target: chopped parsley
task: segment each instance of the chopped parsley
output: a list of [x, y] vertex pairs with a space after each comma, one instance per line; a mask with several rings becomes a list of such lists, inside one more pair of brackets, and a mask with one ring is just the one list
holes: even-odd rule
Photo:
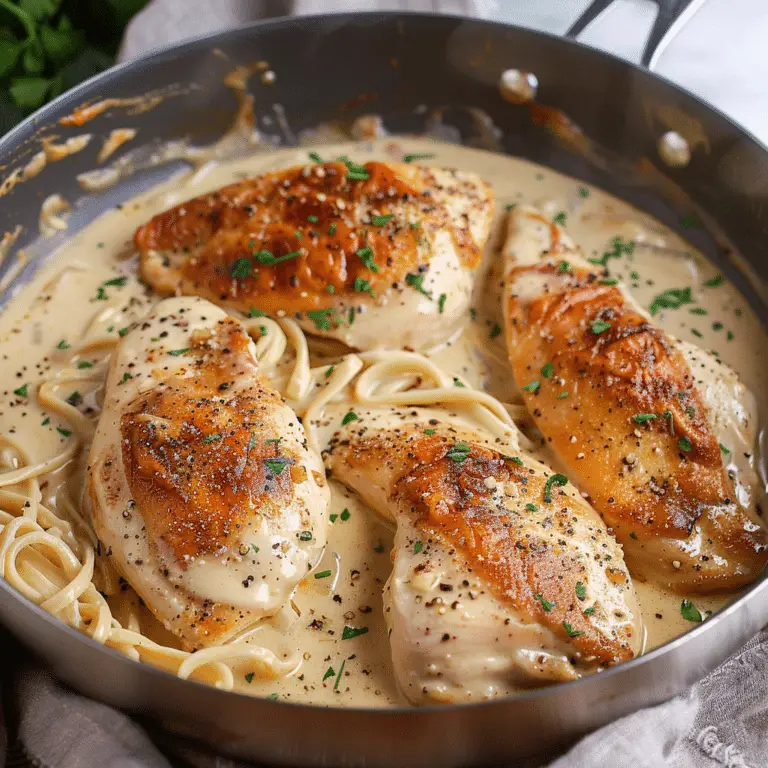
[[640, 424], [652, 421], [658, 418], [656, 414], [652, 413], [639, 413], [632, 416], [632, 420], [636, 423]]
[[583, 611], [584, 615], [590, 615], [594, 614], [595, 610], [594, 606], [590, 606]]
[[124, 276], [120, 276], [109, 280], [103, 283], [104, 286], [109, 286], [122, 287], [126, 285], [128, 277]]
[[246, 279], [251, 273], [253, 264], [250, 258], [241, 258], [236, 260], [232, 266], [230, 274], [233, 279]]
[[357, 292], [366, 292], [370, 294], [374, 297], [376, 297], [369, 282], [363, 278], [357, 277], [354, 282], [354, 290]]
[[704, 620], [699, 610], [691, 600], [683, 599], [681, 603], [680, 613], [683, 618], [692, 622], [700, 622]]
[[290, 459], [279, 457], [271, 458], [263, 460], [268, 469], [276, 476], [280, 475], [285, 468], [290, 463]]
[[340, 517], [342, 521], [346, 521], [350, 519], [351, 515], [351, 514], [348, 508], [343, 508], [345, 509], [341, 512]]
[[510, 211], [516, 208], [517, 203], [509, 203], [505, 205], [505, 209], [506, 211]]
[[61, 350], [65, 350], [70, 348], [70, 346], [66, 341], [62, 339], [57, 345], [57, 348]]
[[682, 289], [668, 289], [655, 297], [649, 307], [649, 311], [652, 316], [656, 315], [660, 309], [676, 309], [683, 305], [693, 303], [692, 290], [689, 286]]
[[709, 287], [716, 287], [721, 285], [724, 281], [722, 275], [718, 274], [708, 280], [704, 282], [704, 286]]
[[698, 338], [703, 338], [703, 334], [698, 329], [692, 328], [691, 331], [692, 335], [696, 336]]
[[334, 311], [331, 307], [327, 309], [309, 310], [306, 315], [313, 321], [318, 330], [330, 331], [331, 329], [330, 315], [332, 315]]
[[28, 397], [28, 384], [25, 384], [18, 388], [12, 392], [19, 397], [25, 398]]
[[71, 430], [60, 427], [57, 426], [56, 429], [62, 436], [67, 437], [71, 436], [72, 435], [72, 431]]
[[537, 512], [539, 507], [535, 504], [530, 502], [525, 505], [526, 509], [531, 512]]
[[337, 691], [345, 666], [346, 660], [345, 658], [342, 662], [340, 669], [334, 683], [333, 689]]
[[557, 395], [556, 400], [560, 400], [564, 399], [568, 397], [569, 393], [568, 391], [564, 391]]
[[611, 242], [612, 250], [604, 252], [601, 258], [588, 258], [589, 262], [597, 265], [606, 266], [609, 259], [616, 258], [620, 258], [626, 254], [628, 255], [633, 253], [635, 245], [634, 241], [625, 241], [619, 236], [615, 236]]
[[74, 391], [66, 398], [66, 402], [70, 405], [74, 407], [78, 406], [82, 401], [82, 395], [78, 391]]
[[266, 698], [267, 700], [271, 700], [273, 701], [278, 699], [279, 695], [278, 693], [270, 693]]
[[540, 386], [540, 380], [534, 380], [522, 388], [523, 390], [528, 392], [535, 393], [539, 390]]
[[334, 522], [338, 519], [338, 515], [334, 513], [332, 513], [329, 517], [331, 523], [336, 523]]
[[423, 543], [420, 541], [416, 541], [414, 544], [414, 553], [417, 554], [421, 553], [423, 548]]
[[260, 550], [258, 546], [254, 544], [252, 544], [251, 547], [254, 553], [257, 554], [258, 554]]
[[425, 429], [424, 432], [425, 435], [429, 435], [430, 436], [435, 434], [437, 430], [433, 429]]
[[614, 286], [618, 284], [618, 280], [616, 279], [609, 279], [605, 278], [607, 279], [602, 279], [598, 282], [602, 285], [610, 286]]
[[323, 579], [328, 577], [331, 576], [332, 572], [331, 570], [323, 570], [325, 571], [321, 571], [314, 574], [314, 578], [317, 579]]
[[131, 327], [127, 326], [126, 327], [119, 329], [118, 330], [118, 336], [123, 337], [129, 332], [130, 328]]
[[550, 612], [555, 603], [550, 601], [546, 600], [541, 593], [535, 593], [534, 598], [541, 603], [542, 607], [546, 613]]
[[730, 449], [729, 449], [721, 443], [719, 443], [719, 446], [722, 453], [727, 456], [731, 453]]
[[508, 460], [520, 466], [523, 466], [523, 460], [516, 456], [514, 457], [504, 457], [505, 460]]
[[46, 416], [44, 420], [41, 422], [41, 426], [45, 426], [49, 424], [50, 422], [50, 417]]
[[594, 334], [599, 335], [611, 328], [611, 324], [605, 321], [600, 320], [596, 320], [591, 323], [591, 329]]
[[405, 163], [410, 163], [416, 160], [429, 159], [434, 158], [435, 155], [432, 153], [413, 153], [407, 154], [402, 158]]
[[323, 160], [321, 158], [318, 153], [313, 151], [308, 154], [309, 158], [315, 162], [316, 163], [323, 163]]
[[361, 260], [365, 267], [374, 272], [378, 272], [379, 269], [374, 260], [374, 256], [372, 248], [368, 245], [366, 245], [355, 252]]
[[469, 456], [471, 448], [466, 442], [461, 441], [456, 443], [446, 455], [449, 459], [453, 460], [456, 464], [461, 465]]
[[269, 315], [267, 313], [253, 307], [251, 307], [248, 313], [248, 317], [252, 318], [257, 317], [265, 317]]
[[493, 339], [497, 337], [501, 334], [502, 330], [498, 324], [494, 324], [489, 334], [489, 339]]
[[557, 273], [572, 272], [572, 270], [569, 262], [563, 261], [558, 264]]
[[329, 235], [334, 235], [336, 231], [337, 227], [337, 225], [335, 222], [330, 225], [328, 232]]
[[447, 294], [443, 293], [439, 296], [438, 303], [438, 309], [441, 315], [444, 311], [445, 303], [447, 298]]
[[547, 362], [541, 369], [541, 375], [545, 378], [549, 378], [553, 376], [554, 372], [554, 368], [552, 362]]
[[[263, 265], [270, 266], [289, 260], [293, 259], [301, 255], [300, 251], [291, 252], [277, 257], [269, 251], [262, 250], [254, 254], [254, 258]], [[296, 232], [297, 236], [300, 236], [301, 232]]]
[[304, 541], [311, 541], [313, 537], [312, 536], [312, 532], [307, 530], [303, 531], [301, 531], [298, 536], [299, 540]]
[[565, 630], [568, 637], [576, 637], [584, 634], [584, 631], [574, 630], [569, 622], [563, 620], [562, 624]]
[[553, 218], [553, 222], [559, 225], [564, 225], [566, 221], [567, 216], [564, 211], [559, 211]]
[[370, 178], [369, 174], [365, 166], [357, 164], [343, 156], [337, 159], [347, 166], [348, 171], [346, 177], [347, 181], [364, 181]]
[[358, 628], [345, 625], [343, 629], [342, 636], [342, 640], [347, 640], [362, 635], [367, 634], [369, 630], [367, 627], [360, 627]]
[[328, 284], [326, 287], [327, 292], [330, 294], [334, 294], [335, 292], [335, 286], [331, 284]]
[[545, 503], [552, 503], [552, 496], [551, 494], [553, 486], [556, 485], [561, 487], [567, 484], [568, 479], [564, 474], [556, 473], [549, 477], [545, 483], [544, 494], [544, 499]]
[[311, 215], [307, 216], [307, 221], [310, 223], [317, 223], [319, 220], [317, 216], [315, 215]]
[[415, 288], [420, 293], [431, 299], [431, 294], [423, 288], [424, 273], [407, 273], [404, 281], [410, 286]]
[[708, 315], [708, 311], [701, 307], [693, 307], [688, 310], [690, 314], [697, 315], [702, 315], [700, 316]]
[[129, 380], [133, 378], [132, 374], [128, 372], [125, 372], [119, 383], [119, 384], [123, 384], [125, 383]]
[[694, 214], [690, 214], [685, 216], [680, 219], [680, 226], [683, 228], [693, 228], [701, 226], [701, 222], [699, 218]]
[[380, 227], [384, 226], [393, 218], [393, 214], [386, 214], [377, 216], [375, 215], [371, 217], [371, 221], [374, 226]]
[[325, 373], [325, 378], [330, 378], [334, 371], [336, 366], [337, 365], [333, 364], [328, 367], [328, 368]]
[[337, 674], [331, 665], [327, 670], [322, 678], [323, 682], [330, 678], [334, 677]]
[[589, 197], [590, 193], [590, 191], [587, 187], [581, 186], [578, 191], [580, 197], [585, 198]]
[[722, 329], [724, 327], [722, 323], [720, 322], [713, 322], [712, 324], [712, 328], [714, 331], [718, 331]]
[[107, 300], [108, 296], [105, 290], [101, 285], [97, 289], [97, 293], [95, 299], [96, 300]]
[[575, 592], [578, 599], [583, 600], [586, 598], [586, 587], [584, 583], [578, 580], [575, 586]]
[[455, 387], [464, 388], [465, 388], [465, 384], [457, 377], [453, 377], [453, 382]]
[[689, 438], [683, 437], [678, 440], [678, 446], [682, 452], [690, 452], [692, 449], [692, 444]]
[[246, 674], [245, 674], [244, 678], [248, 684], [251, 684], [254, 678], [255, 673], [254, 672], [250, 672]]
[[171, 350], [167, 353], [173, 356], [179, 356], [183, 355], [188, 352], [190, 348], [183, 348], [181, 349]]
[[93, 364], [87, 361], [79, 361], [76, 367], [79, 369], [88, 369], [93, 367]]
[[359, 420], [359, 416], [351, 410], [346, 413], [342, 420], [341, 424], [346, 425], [352, 422]]
[[203, 442], [206, 444], [210, 444], [214, 442], [222, 439], [222, 435], [220, 433], [216, 433], [211, 435], [204, 437]]

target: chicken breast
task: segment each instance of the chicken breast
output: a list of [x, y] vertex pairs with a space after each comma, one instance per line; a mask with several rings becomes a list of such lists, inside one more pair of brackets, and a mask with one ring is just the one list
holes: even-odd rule
[[757, 578], [768, 561], [768, 538], [755, 512], [755, 469], [725, 457], [754, 454], [755, 422], [750, 396], [733, 371], [709, 354], [668, 336], [632, 299], [624, 288], [585, 260], [564, 232], [534, 209], [520, 205], [511, 213], [505, 251], [506, 330], [510, 362], [534, 421], [567, 470], [623, 544], [632, 575], [689, 593], [738, 588]]
[[161, 295], [198, 295], [243, 312], [298, 316], [301, 326], [311, 333], [338, 339], [357, 350], [385, 347], [427, 348], [448, 339], [457, 329], [468, 308], [475, 275], [490, 229], [494, 206], [490, 187], [473, 174], [447, 169], [433, 169], [407, 164], [371, 162], [362, 167], [346, 159], [340, 162], [310, 164], [252, 178], [189, 201], [159, 215], [137, 230], [134, 241], [140, 253], [142, 277]]
[[193, 298], [161, 300], [143, 322], [124, 337], [112, 357], [102, 414], [88, 460], [87, 491], [95, 531], [113, 564], [162, 623], [190, 650], [223, 642], [260, 619], [276, 612], [319, 558], [325, 544], [330, 495], [320, 457], [307, 449], [304, 431], [296, 416], [259, 372], [253, 343], [241, 325], [209, 302]]
[[[383, 594], [394, 668], [402, 692], [414, 703], [452, 703], [504, 696], [522, 688], [569, 680], [629, 658], [641, 651], [642, 633], [633, 589], [620, 549], [599, 518], [567, 480], [523, 454], [505, 455], [490, 435], [436, 409], [356, 410], [357, 419], [339, 428], [324, 455], [330, 475], [358, 493], [378, 513], [397, 524], [392, 572]], [[327, 417], [342, 420], [342, 412]]]

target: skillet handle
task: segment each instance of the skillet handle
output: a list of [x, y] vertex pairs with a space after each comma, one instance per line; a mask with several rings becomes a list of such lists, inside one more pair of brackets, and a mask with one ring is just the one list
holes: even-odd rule
[[[655, 0], [659, 9], [652, 28], [645, 45], [641, 58], [641, 64], [651, 70], [654, 68], [662, 52], [677, 34], [685, 23], [701, 8], [706, 0]], [[594, 0], [576, 20], [566, 32], [564, 36], [571, 39], [576, 39], [579, 34], [612, 4], [614, 0]]]

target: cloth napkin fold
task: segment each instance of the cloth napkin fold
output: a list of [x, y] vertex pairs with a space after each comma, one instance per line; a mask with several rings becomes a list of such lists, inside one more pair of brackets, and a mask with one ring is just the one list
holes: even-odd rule
[[[552, 763], [548, 768], [717, 768], [768, 768], [768, 632], [753, 638], [741, 651], [681, 696], [659, 706], [627, 716], [590, 735]], [[217, 756], [204, 748], [165, 734], [150, 733], [128, 716], [67, 690], [14, 644], [4, 639], [3, 692], [6, 717], [0, 709], [0, 766], [34, 766], [38, 768], [92, 768], [99, 765], [120, 768], [247, 768], [246, 764]], [[129, 26], [119, 55], [122, 61], [182, 39], [270, 16], [388, 8], [460, 14], [517, 22], [561, 33], [586, 5], [588, 0], [539, 0], [535, 3], [482, 0], [218, 0], [154, 0]], [[590, 42], [607, 49], [620, 38], [620, 55], [635, 59], [642, 47], [640, 41], [653, 20], [643, 0], [616, 0], [609, 35], [602, 37], [596, 28], [586, 35]], [[763, 78], [730, 79], [723, 98], [741, 120], [768, 138], [768, 101], [753, 97]], [[740, 6], [754, 8], [754, 14], [738, 14], [744, 22], [738, 49], [748, 52], [736, 61], [734, 72], [746, 61], [752, 67], [766, 49], [763, 43], [768, 17], [763, 5], [761, 28], [759, 6], [766, 0], [738, 0]], [[690, 80], [685, 82], [685, 58], [673, 53], [666, 58], [677, 79], [717, 104], [720, 100], [707, 91], [718, 81], [707, 75], [707, 67], [689, 66]], [[720, 41], [726, 35], [733, 18], [723, 15], [720, 23], [708, 27]], [[636, 31], [635, 40], [625, 40], [617, 31], [629, 29]], [[724, 47], [715, 42], [706, 51], [707, 60]], [[698, 37], [706, 36], [707, 25], [700, 19]], [[768, 56], [763, 56], [761, 69], [768, 69]], [[710, 0], [724, 6], [733, 0]], [[745, 18], [755, 19], [755, 24], [744, 24]], [[736, 54], [729, 45], [728, 55]]]

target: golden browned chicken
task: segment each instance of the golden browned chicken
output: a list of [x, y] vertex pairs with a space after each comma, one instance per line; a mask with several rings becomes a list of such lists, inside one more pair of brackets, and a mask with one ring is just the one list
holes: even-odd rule
[[632, 584], [620, 550], [600, 519], [566, 479], [519, 452], [504, 454], [491, 434], [438, 409], [355, 409], [356, 420], [343, 419], [343, 412], [328, 411], [326, 417], [341, 424], [324, 456], [330, 475], [358, 493], [364, 501], [397, 526], [393, 554], [394, 567], [385, 589], [384, 602], [395, 672], [403, 693], [414, 703], [471, 701], [506, 695], [522, 688], [567, 680], [632, 657], [641, 650], [642, 632]]
[[187, 202], [157, 216], [136, 231], [135, 242], [141, 256], [141, 276], [160, 294], [198, 295], [246, 313], [263, 312], [274, 315], [298, 315], [300, 324], [311, 333], [336, 338], [355, 348], [395, 347], [426, 348], [446, 340], [457, 328], [469, 305], [474, 279], [489, 232], [493, 211], [491, 188], [472, 173], [394, 163], [369, 162], [362, 167], [346, 159], [340, 162], [314, 163], [249, 179]]
[[755, 431], [746, 391], [732, 371], [711, 356], [666, 334], [636, 305], [624, 288], [585, 260], [564, 232], [531, 207], [519, 206], [511, 213], [505, 251], [506, 328], [509, 356], [517, 382], [538, 428], [567, 469], [568, 476], [584, 490], [623, 546], [632, 575], [688, 592], [703, 592], [740, 587], [758, 577], [768, 561], [768, 538], [754, 510], [754, 489], [736, 487], [724, 465], [724, 442], [739, 450], [732, 440], [741, 439], [751, 454]]
[[112, 358], [102, 413], [89, 458], [87, 489], [95, 531], [116, 569], [134, 588], [160, 621], [179, 637], [187, 650], [220, 643], [282, 606], [321, 555], [325, 543], [330, 495], [320, 457], [307, 449], [303, 426], [259, 372], [253, 343], [241, 325], [209, 302], [193, 298], [162, 300], [139, 326], [124, 336]]

